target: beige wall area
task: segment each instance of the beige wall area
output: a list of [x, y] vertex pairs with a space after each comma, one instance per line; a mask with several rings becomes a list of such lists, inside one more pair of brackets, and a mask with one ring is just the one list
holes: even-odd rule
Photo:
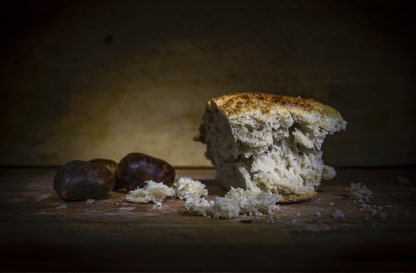
[[[375, 166], [416, 164], [414, 93], [415, 60], [412, 18], [408, 11], [413, 2], [343, 2], [339, 1], [211, 2], [203, 4], [190, 1], [94, 1], [55, 4], [34, 1], [23, 8], [15, 5], [7, 7], [18, 16], [5, 19], [5, 41], [1, 46], [0, 112], [1, 116], [0, 165], [33, 166], [59, 165], [74, 159], [110, 158], [117, 161], [130, 152], [141, 152], [165, 159], [175, 166], [212, 166], [204, 156], [205, 145], [192, 141], [208, 98], [236, 92], [261, 92], [314, 98], [339, 110], [348, 123], [347, 131], [329, 137], [324, 147], [326, 161], [336, 166]], [[383, 17], [388, 10], [390, 20]]]

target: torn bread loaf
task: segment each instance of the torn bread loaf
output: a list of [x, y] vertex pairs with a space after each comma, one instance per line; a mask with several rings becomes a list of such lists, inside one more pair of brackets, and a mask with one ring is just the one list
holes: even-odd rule
[[328, 180], [333, 178], [336, 174], [333, 168], [324, 164], [321, 149], [324, 140], [327, 135], [345, 129], [346, 123], [336, 109], [311, 99], [307, 99], [258, 93], [240, 93], [215, 98], [208, 101], [200, 129], [200, 134], [194, 139], [207, 144], [206, 157], [212, 161], [216, 168], [216, 180], [227, 189], [238, 187], [252, 191], [264, 191], [282, 196], [280, 201], [287, 202], [308, 199], [316, 195], [315, 189], [319, 186], [322, 179]]

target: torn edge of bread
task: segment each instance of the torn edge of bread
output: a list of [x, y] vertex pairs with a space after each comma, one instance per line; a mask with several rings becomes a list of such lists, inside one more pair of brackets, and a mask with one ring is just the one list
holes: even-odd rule
[[312, 99], [257, 93], [238, 93], [212, 99], [208, 101], [199, 133], [195, 140], [203, 142], [207, 145], [206, 157], [212, 161], [216, 169], [216, 179], [225, 188], [238, 187], [252, 191], [262, 190], [266, 192], [280, 195], [282, 203], [309, 199], [316, 195], [315, 189], [319, 186], [322, 179], [328, 180], [333, 178], [336, 174], [335, 169], [323, 163], [321, 147], [326, 136], [345, 129], [347, 123], [336, 109]]

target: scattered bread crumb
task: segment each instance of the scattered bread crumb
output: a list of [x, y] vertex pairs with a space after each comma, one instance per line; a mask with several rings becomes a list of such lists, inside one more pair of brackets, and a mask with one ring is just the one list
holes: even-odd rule
[[349, 191], [348, 195], [350, 199], [353, 199], [358, 200], [361, 202], [363, 202], [359, 200], [362, 200], [369, 201], [369, 200], [372, 196], [373, 192], [360, 182], [356, 183], [351, 183], [349, 187], [344, 188]]
[[68, 206], [66, 204], [62, 204], [62, 205], [56, 207], [56, 209], [66, 209]]
[[191, 179], [192, 178], [186, 177], [180, 177], [178, 181], [174, 183], [174, 184], [176, 195], [179, 199], [183, 200], [189, 198], [190, 196], [205, 197], [209, 194], [204, 184], [199, 181]]
[[124, 210], [128, 211], [133, 210], [136, 208], [134, 207], [122, 207], [118, 209], [123, 210]]
[[277, 195], [269, 193], [263, 191], [253, 192], [255, 191], [244, 190], [240, 188], [235, 188], [231, 187], [230, 191], [223, 197], [231, 199], [237, 203], [240, 208], [242, 214], [247, 214], [251, 216], [261, 216], [265, 213], [271, 214], [275, 210], [280, 210], [280, 206], [276, 204], [280, 197]]
[[46, 199], [52, 195], [50, 194], [43, 194], [39, 196], [36, 196], [34, 200], [37, 202], [39, 202], [45, 199]]
[[340, 210], [335, 210], [335, 212], [331, 215], [335, 218], [345, 218], [345, 214]]
[[229, 219], [234, 218], [239, 216], [241, 208], [240, 207], [238, 201], [225, 197], [217, 197], [213, 205], [212, 210], [213, 217], [216, 219], [222, 218]]
[[209, 201], [204, 198], [203, 198], [196, 196], [191, 196], [187, 198], [185, 203], [185, 207], [191, 214], [195, 215], [208, 216], [214, 203], [213, 201]]
[[274, 218], [270, 216], [266, 221], [267, 222], [271, 223], [275, 223], [274, 219], [272, 219]]
[[87, 204], [91, 204], [95, 202], [95, 199], [86, 199], [85, 202]]
[[156, 204], [159, 202], [163, 202], [167, 197], [172, 197], [175, 195], [175, 191], [171, 188], [160, 182], [161, 183], [150, 180], [146, 181], [146, 185], [142, 188], [138, 188], [129, 192], [126, 197], [126, 200], [131, 202], [138, 203], [147, 203], [152, 202]]
[[161, 210], [164, 206], [163, 207], [162, 202], [157, 202], [151, 207], [154, 209], [156, 209]]
[[403, 186], [410, 186], [411, 184], [411, 180], [409, 178], [402, 176], [398, 175], [400, 176], [397, 176], [397, 180], [398, 184], [402, 185]]
[[329, 204], [330, 206], [334, 206], [335, 205], [334, 202], [330, 202]]
[[212, 216], [216, 219], [222, 218], [226, 219], [230, 219], [238, 217], [241, 215], [260, 216], [264, 214], [270, 214], [276, 210], [280, 210], [280, 206], [275, 204], [279, 201], [279, 196], [261, 191], [255, 192], [232, 187], [230, 191], [223, 197], [218, 197], [218, 195], [214, 201], [208, 201], [204, 198], [198, 197], [197, 195], [188, 197], [185, 203], [185, 208], [192, 214], [206, 216]]

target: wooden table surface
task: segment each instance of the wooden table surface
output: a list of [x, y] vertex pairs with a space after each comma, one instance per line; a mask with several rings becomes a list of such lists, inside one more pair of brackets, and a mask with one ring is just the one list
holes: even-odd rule
[[[63, 202], [54, 192], [52, 183], [56, 168], [0, 168], [0, 270], [49, 270], [72, 271], [86, 270], [103, 271], [127, 270], [190, 271], [202, 270], [207, 271], [248, 271], [297, 270], [363, 271], [374, 270], [393, 271], [415, 270], [416, 220], [416, 170], [412, 168], [339, 169], [335, 179], [323, 183], [315, 199], [291, 204], [280, 204], [281, 210], [267, 217], [246, 217], [230, 220], [217, 220], [188, 215], [184, 207], [184, 202], [179, 200], [167, 200], [163, 209], [154, 209], [151, 204], [135, 204], [125, 202], [125, 193], [111, 192], [108, 198], [89, 204], [85, 202]], [[361, 209], [362, 204], [348, 199], [345, 188], [350, 182], [362, 182], [375, 192], [373, 198], [367, 203], [371, 208]], [[179, 169], [176, 174], [202, 180], [208, 187], [211, 195], [223, 193], [214, 180], [214, 169]], [[410, 178], [410, 185], [401, 185], [398, 181], [398, 176]], [[341, 210], [346, 218], [333, 217], [335, 210]], [[60, 208], [64, 203], [68, 207]]]

